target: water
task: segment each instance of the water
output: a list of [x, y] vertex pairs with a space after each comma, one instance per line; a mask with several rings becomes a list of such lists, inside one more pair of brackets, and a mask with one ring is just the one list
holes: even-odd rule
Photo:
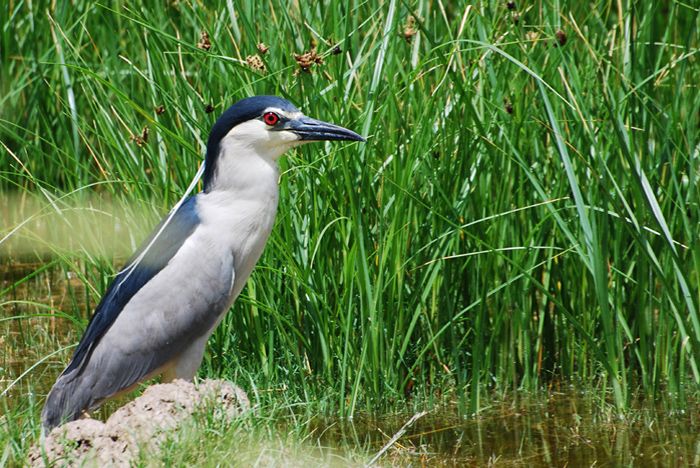
[[[572, 391], [565, 393], [554, 393], [546, 397], [534, 396], [526, 400], [502, 402], [486, 409], [475, 417], [460, 417], [456, 408], [435, 410], [417, 421], [379, 461], [391, 465], [410, 466], [700, 466], [700, 406], [695, 401], [684, 411], [670, 411], [641, 404], [622, 419], [610, 407], [596, 407], [597, 398]], [[374, 418], [362, 417], [352, 421], [317, 420], [313, 429], [325, 446], [365, 447], [372, 453], [378, 452], [409, 418], [408, 415]]]
[[[0, 354], [0, 393], [10, 407], [21, 403], [22, 396], [28, 391], [45, 392], [53, 382], [61, 364], [67, 360], [68, 350], [46, 360], [47, 355], [76, 341], [75, 327], [63, 312], [77, 310], [86, 313], [86, 294], [84, 284], [73, 273], [49, 267], [43, 262], [0, 262], [0, 345], [4, 351]], [[25, 377], [18, 380], [21, 374], [34, 365], [33, 370]]]

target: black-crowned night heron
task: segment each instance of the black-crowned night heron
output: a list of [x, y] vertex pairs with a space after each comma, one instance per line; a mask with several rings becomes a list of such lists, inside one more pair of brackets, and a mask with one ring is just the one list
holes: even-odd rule
[[96, 310], [68, 365], [51, 389], [42, 412], [42, 422], [45, 433], [61, 423], [76, 419], [84, 412], [95, 408], [107, 399], [132, 388], [139, 382], [161, 374], [166, 382], [175, 378], [192, 380], [200, 366], [207, 340], [241, 291], [261, 254], [273, 226], [278, 203], [278, 158], [289, 149], [307, 142], [330, 140], [365, 141], [362, 137], [347, 129], [306, 117], [288, 101], [275, 96], [258, 96], [241, 100], [225, 111], [212, 128], [207, 145], [202, 192], [183, 201], [159, 226], [111, 283]]

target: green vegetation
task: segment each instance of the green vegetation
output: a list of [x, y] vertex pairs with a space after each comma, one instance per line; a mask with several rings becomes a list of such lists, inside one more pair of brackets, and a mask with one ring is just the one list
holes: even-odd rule
[[[0, 399], [0, 462], [21, 458], [38, 432], [38, 414], [47, 388], [69, 358], [70, 351], [110, 279], [143, 235], [182, 195], [197, 170], [210, 126], [229, 104], [252, 94], [278, 94], [291, 100], [307, 114], [351, 128], [368, 137], [367, 144], [306, 146], [282, 162], [280, 209], [274, 233], [244, 293], [210, 341], [201, 375], [233, 379], [263, 408], [280, 405], [340, 416], [454, 401], [467, 413], [478, 412], [490, 395], [576, 385], [625, 412], [637, 395], [681, 408], [700, 387], [700, 127], [699, 7], [680, 1], [514, 2], [486, 1], [473, 5], [442, 1], [330, 2], [189, 2], [53, 2], [9, 0], [0, 17], [0, 221], [1, 390], [13, 386]], [[305, 72], [294, 58], [315, 48], [322, 60], [312, 60]]]

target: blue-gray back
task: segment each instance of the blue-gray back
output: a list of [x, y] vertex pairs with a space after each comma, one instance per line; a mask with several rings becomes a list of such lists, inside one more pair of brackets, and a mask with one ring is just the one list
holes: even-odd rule
[[165, 267], [200, 223], [196, 210], [196, 196], [186, 199], [153, 244], [148, 249], [143, 257], [135, 268], [130, 268], [131, 264], [140, 256], [162, 227], [165, 219], [157, 226], [111, 283], [95, 311], [82, 338], [75, 351], [70, 363], [62, 375], [68, 374], [75, 370], [79, 370], [88, 359], [90, 354], [104, 334], [108, 331], [125, 306], [138, 291], [152, 278]]

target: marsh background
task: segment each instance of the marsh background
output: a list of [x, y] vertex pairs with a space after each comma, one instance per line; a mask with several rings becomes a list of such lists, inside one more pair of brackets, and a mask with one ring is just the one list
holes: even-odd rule
[[[482, 417], [495, 400], [514, 411], [522, 398], [544, 401], [562, 393], [585, 399], [591, 421], [654, 421], [665, 414], [684, 432], [697, 425], [696, 397], [700, 380], [699, 246], [700, 110], [698, 39], [700, 7], [696, 1], [483, 2], [405, 1], [328, 2], [66, 1], [0, 1], [0, 369], [2, 462], [18, 462], [40, 430], [38, 416], [46, 391], [64, 365], [107, 284], [156, 221], [181, 197], [201, 163], [208, 130], [221, 112], [238, 99], [255, 94], [283, 95], [310, 115], [349, 127], [368, 137], [367, 145], [320, 145], [302, 148], [282, 161], [280, 210], [272, 237], [244, 293], [210, 341], [200, 375], [231, 379], [247, 389], [259, 411], [232, 431], [257, 434], [254, 439], [336, 447], [347, 461], [363, 460], [382, 440], [342, 438], [321, 441], [312, 419], [407, 414], [426, 408], [458, 419]], [[207, 446], [193, 436], [185, 452], [173, 446], [169, 461], [227, 452], [226, 431]], [[454, 452], [443, 460], [486, 462], [500, 449]], [[692, 460], [696, 438], [680, 446], [679, 460]], [[613, 444], [601, 456], [635, 457]], [[388, 459], [401, 464], [415, 454], [407, 452]], [[530, 440], [527, 430], [513, 437]]]

